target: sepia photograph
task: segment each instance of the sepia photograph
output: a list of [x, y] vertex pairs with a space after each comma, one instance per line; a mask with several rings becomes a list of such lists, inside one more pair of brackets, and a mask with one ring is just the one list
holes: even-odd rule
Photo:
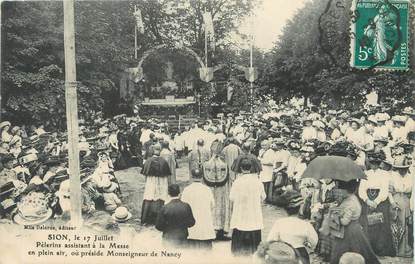
[[0, 264], [75, 264], [79, 263], [232, 264], [409, 264], [414, 263], [413, 197], [415, 176], [415, 0], [31, 0], [0, 0], [0, 63]]

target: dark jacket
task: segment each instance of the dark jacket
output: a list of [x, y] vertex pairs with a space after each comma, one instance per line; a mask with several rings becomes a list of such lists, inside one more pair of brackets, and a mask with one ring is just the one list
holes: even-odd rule
[[169, 204], [164, 205], [158, 215], [156, 226], [158, 230], [163, 232], [162, 236], [164, 241], [169, 242], [176, 244], [181, 244], [187, 239], [188, 233], [188, 228], [193, 226], [195, 222], [191, 208], [189, 204], [183, 202], [178, 199], [174, 199], [168, 203]]

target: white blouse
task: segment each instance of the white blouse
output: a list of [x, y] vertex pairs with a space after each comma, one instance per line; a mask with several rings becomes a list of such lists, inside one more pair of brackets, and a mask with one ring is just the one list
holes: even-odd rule
[[405, 140], [407, 136], [407, 129], [405, 127], [401, 127], [399, 128], [395, 128], [393, 129], [391, 134], [394, 142], [395, 141], [396, 142], [401, 140]]
[[315, 128], [313, 127], [304, 127], [301, 138], [303, 141], [312, 140], [317, 138], [317, 132]]
[[269, 149], [263, 153], [260, 153], [263, 155], [260, 155], [260, 159], [262, 166], [262, 170], [260, 173], [260, 178], [262, 182], [268, 182], [272, 181], [273, 167], [274, 164], [276, 160], [275, 150]]
[[297, 248], [305, 247], [308, 243], [311, 247], [309, 248], [313, 251], [316, 246], [318, 241], [318, 236], [314, 228], [309, 222], [302, 220], [295, 216], [287, 217], [276, 220], [267, 238], [267, 241], [282, 241], [287, 243], [291, 245], [292, 247]]
[[413, 176], [409, 173], [408, 172], [405, 176], [401, 176], [398, 172], [393, 172], [391, 175], [391, 186], [394, 188], [395, 192], [402, 193], [411, 193], [412, 191], [413, 180]]
[[362, 180], [359, 187], [359, 197], [364, 201], [368, 200], [367, 191], [369, 189], [379, 189], [379, 193], [377, 197], [374, 201], [377, 205], [378, 204], [384, 201], [388, 198], [389, 190], [390, 174], [387, 172], [383, 170], [377, 169], [379, 170], [370, 170], [366, 171], [367, 180]]

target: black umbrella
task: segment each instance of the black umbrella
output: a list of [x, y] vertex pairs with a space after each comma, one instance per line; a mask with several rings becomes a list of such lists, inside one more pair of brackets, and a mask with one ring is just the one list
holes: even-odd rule
[[327, 179], [332, 179], [344, 181], [349, 181], [357, 179], [366, 179], [366, 176], [362, 169], [355, 163], [350, 158], [338, 156], [320, 156], [311, 161], [304, 172], [301, 178]]

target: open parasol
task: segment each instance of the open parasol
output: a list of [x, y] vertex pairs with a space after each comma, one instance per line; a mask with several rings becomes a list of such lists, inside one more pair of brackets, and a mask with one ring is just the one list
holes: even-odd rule
[[349, 158], [345, 157], [337, 156], [320, 156], [311, 161], [309, 165], [303, 173], [302, 178], [327, 179], [331, 179], [345, 181], [349, 181], [357, 179], [366, 179], [366, 176], [362, 169]]

